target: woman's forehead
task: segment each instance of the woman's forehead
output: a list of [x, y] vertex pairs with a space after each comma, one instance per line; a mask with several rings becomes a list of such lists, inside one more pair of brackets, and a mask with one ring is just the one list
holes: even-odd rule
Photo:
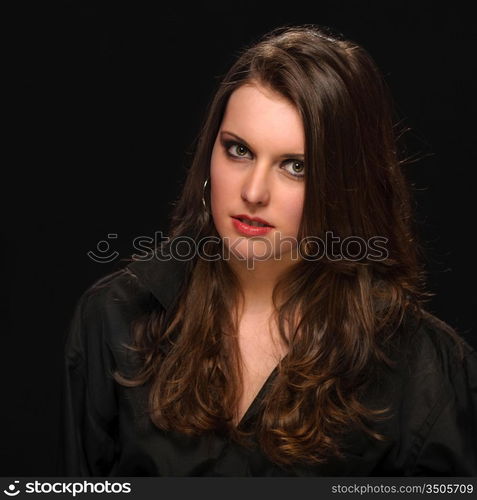
[[247, 84], [241, 86], [233, 92], [229, 99], [221, 126], [221, 130], [229, 131], [243, 138], [252, 146], [254, 141], [258, 143], [279, 146], [284, 149], [286, 153], [292, 151], [298, 154], [303, 154], [305, 141], [304, 130], [302, 119], [296, 107], [287, 99], [271, 89], [255, 84]]

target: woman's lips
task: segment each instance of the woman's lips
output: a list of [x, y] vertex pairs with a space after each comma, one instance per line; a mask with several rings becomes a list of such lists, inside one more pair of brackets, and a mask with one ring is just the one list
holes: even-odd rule
[[247, 236], [260, 236], [266, 234], [274, 228], [267, 226], [263, 227], [257, 226], [252, 226], [232, 217], [232, 221], [234, 226], [237, 230], [240, 233]]
[[[272, 227], [274, 226], [267, 221], [259, 217], [249, 216], [251, 215], [245, 214], [237, 214], [231, 217], [238, 219], [245, 223], [254, 222], [260, 223], [261, 226], [268, 226]], [[253, 226], [255, 226], [252, 224], [248, 224]]]

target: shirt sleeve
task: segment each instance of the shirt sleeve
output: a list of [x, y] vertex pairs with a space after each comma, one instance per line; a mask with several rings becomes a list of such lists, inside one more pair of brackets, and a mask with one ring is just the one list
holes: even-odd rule
[[465, 357], [463, 361], [452, 377], [450, 391], [446, 391], [441, 400], [437, 402], [437, 411], [432, 413], [423, 426], [422, 439], [416, 443], [418, 451], [412, 475], [421, 476], [448, 476], [452, 477], [467, 476], [477, 476], [477, 352], [471, 350]]
[[111, 374], [113, 366], [112, 356], [104, 337], [102, 314], [102, 308], [99, 302], [100, 292], [93, 293], [89, 290], [83, 294], [76, 306], [66, 340], [63, 370], [60, 450], [57, 468], [60, 476], [106, 476], [110, 474], [115, 459], [117, 438], [117, 405], [114, 382]]

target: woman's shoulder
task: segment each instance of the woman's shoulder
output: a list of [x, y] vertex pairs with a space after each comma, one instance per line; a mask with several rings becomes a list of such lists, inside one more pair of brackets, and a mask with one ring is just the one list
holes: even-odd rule
[[477, 431], [477, 353], [471, 346], [453, 327], [427, 311], [423, 311], [420, 315], [407, 322], [402, 334], [401, 348], [394, 373], [399, 373], [398, 383], [394, 385], [395, 393], [393, 397], [399, 415], [400, 443], [405, 443], [404, 449], [408, 450], [407, 461], [407, 469], [414, 475], [471, 475], [477, 473], [477, 442], [471, 442]]
[[477, 431], [477, 353], [465, 339], [451, 326], [430, 312], [422, 310], [418, 312], [407, 312], [402, 323], [387, 346], [386, 353], [391, 362], [381, 365], [371, 383], [367, 395], [370, 406], [389, 409], [389, 417], [378, 424], [379, 431], [390, 438], [383, 445], [388, 451], [383, 466], [383, 474], [426, 475], [468, 475], [477, 471], [477, 449], [471, 438]]
[[433, 374], [447, 380], [451, 380], [469, 364], [476, 365], [477, 361], [477, 353], [467, 340], [450, 325], [427, 310], [422, 309], [419, 313], [407, 314], [399, 332], [400, 340], [398, 344], [400, 348], [400, 362], [405, 363], [407, 371], [415, 375], [419, 373], [422, 377], [426, 374]]
[[128, 265], [118, 270], [103, 276], [95, 281], [82, 292], [76, 304], [73, 316], [71, 320], [65, 346], [67, 359], [71, 365], [77, 365], [84, 361], [107, 351], [115, 353], [123, 350], [122, 345], [131, 343], [131, 325], [134, 320], [161, 306], [152, 292], [136, 275]]
[[434, 419], [450, 405], [465, 407], [469, 398], [476, 398], [477, 378], [477, 353], [473, 348], [453, 327], [430, 312], [422, 309], [418, 312], [406, 312], [400, 326], [385, 349], [385, 353], [390, 361], [379, 366], [370, 389], [371, 400], [386, 401], [398, 414], [407, 416], [402, 422], [413, 428], [413, 434], [421, 435]]
[[381, 373], [389, 384], [387, 390], [401, 401], [400, 405], [433, 408], [437, 410], [458, 391], [467, 391], [472, 385], [477, 386], [477, 353], [465, 338], [447, 323], [428, 311], [421, 309], [418, 313], [408, 311], [385, 352], [393, 363]]
[[186, 263], [173, 259], [159, 259], [153, 253], [142, 259], [131, 260], [120, 269], [103, 276], [89, 286], [82, 294], [79, 301], [90, 312], [119, 308], [134, 310], [154, 307], [158, 305], [167, 309], [174, 303], [183, 284], [187, 271]]
[[152, 306], [157, 303], [153, 293], [138, 277], [131, 269], [132, 268], [128, 265], [120, 269], [104, 276], [95, 281], [84, 291], [80, 297], [79, 302], [83, 303], [86, 314], [93, 314], [98, 311], [106, 312], [113, 309], [120, 309], [126, 312], [129, 310], [132, 314], [136, 310], [141, 310]]

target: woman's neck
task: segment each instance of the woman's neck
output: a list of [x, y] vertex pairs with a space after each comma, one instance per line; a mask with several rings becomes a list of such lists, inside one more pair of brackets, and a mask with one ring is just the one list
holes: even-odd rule
[[254, 261], [252, 266], [248, 262], [232, 258], [229, 263], [239, 280], [244, 297], [244, 310], [252, 314], [262, 314], [273, 310], [272, 294], [274, 288], [280, 277], [292, 264], [290, 260], [285, 258], [278, 260]]

